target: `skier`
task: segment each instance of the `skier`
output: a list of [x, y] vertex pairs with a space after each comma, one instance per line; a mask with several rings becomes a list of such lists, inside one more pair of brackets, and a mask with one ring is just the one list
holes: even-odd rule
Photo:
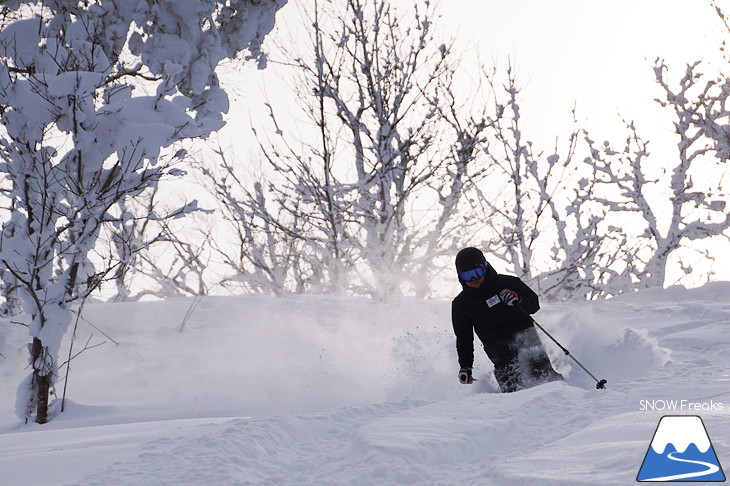
[[456, 268], [463, 291], [452, 301], [452, 319], [460, 368], [459, 379], [462, 384], [473, 383], [472, 372], [474, 356], [474, 331], [482, 342], [487, 355], [494, 365], [494, 373], [502, 392], [511, 392], [545, 382], [563, 379], [562, 375], [555, 371], [543, 347], [529, 314], [533, 314], [539, 310], [538, 296], [525, 284], [518, 277], [498, 274], [487, 261], [483, 253], [477, 248], [470, 247], [460, 250], [456, 257]]

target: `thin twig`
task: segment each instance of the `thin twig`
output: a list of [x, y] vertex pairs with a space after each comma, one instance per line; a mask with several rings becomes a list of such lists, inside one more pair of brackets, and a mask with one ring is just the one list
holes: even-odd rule
[[196, 295], [193, 300], [185, 316], [184, 317], [178, 332], [182, 332], [184, 330], [185, 326], [195, 310], [199, 303], [202, 299], [202, 295]]
[[102, 330], [92, 323], [79, 314], [77, 314], [77, 319], [80, 319], [87, 324], [101, 333], [112, 342], [116, 345], [119, 345], [119, 343]]
[[79, 308], [75, 322], [70, 345], [69, 348], [69, 355], [67, 362], [67, 366], [64, 379], [64, 385], [62, 397], [61, 402], [61, 413], [63, 413], [65, 408], [65, 403], [66, 393], [68, 381], [70, 370], [70, 364], [72, 357], [72, 353], [78, 327], [79, 320], [81, 316], [82, 311], [86, 301], [87, 300], [83, 299]]
[[94, 335], [90, 335], [83, 349], [78, 352], [72, 356], [70, 356], [69, 360], [63, 363], [59, 367], [59, 369], [63, 368], [63, 367], [68, 365], [70, 361], [81, 355], [81, 354], [87, 350], [102, 346], [107, 342], [105, 341], [92, 345], [89, 344]]

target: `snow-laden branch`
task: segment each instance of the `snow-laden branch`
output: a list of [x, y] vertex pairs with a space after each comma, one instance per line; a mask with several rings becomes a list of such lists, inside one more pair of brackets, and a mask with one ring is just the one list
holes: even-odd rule
[[[18, 291], [26, 312], [34, 318], [30, 326], [33, 373], [18, 401], [20, 415], [27, 420], [35, 411], [38, 423], [46, 421], [48, 392], [57, 374], [57, 358], [60, 341], [70, 322], [70, 304], [86, 297], [120, 262], [111, 262], [104, 268], [95, 268], [89, 257], [104, 226], [113, 222], [109, 211], [153, 187], [168, 173], [166, 150], [180, 140], [206, 137], [223, 126], [222, 115], [228, 111], [228, 97], [220, 87], [215, 69], [222, 60], [243, 54], [263, 61], [260, 42], [273, 26], [275, 12], [286, 0], [234, 0], [223, 2], [191, 0], [69, 1], [24, 2], [15, 0], [2, 5], [6, 15], [0, 34], [0, 122], [5, 129], [0, 134], [0, 171], [4, 177], [11, 210], [0, 237], [0, 259], [5, 269]], [[181, 216], [196, 209], [192, 203], [165, 217]]]
[[[632, 280], [644, 286], [660, 286], [665, 284], [670, 257], [688, 241], [699, 240], [725, 234], [730, 228], [730, 221], [725, 202], [727, 197], [721, 182], [728, 174], [723, 145], [717, 137], [727, 119], [725, 104], [727, 96], [726, 88], [718, 81], [702, 74], [699, 62], [688, 65], [682, 77], [674, 84], [668, 78], [668, 69], [663, 61], [657, 59], [654, 68], [657, 83], [663, 91], [663, 96], [656, 101], [671, 115], [676, 135], [676, 151], [673, 159], [664, 161], [665, 173], [659, 177], [649, 178], [653, 168], [649, 161], [648, 143], [639, 134], [633, 122], [626, 124], [629, 133], [624, 148], [616, 151], [608, 141], [599, 147], [593, 140], [586, 138], [592, 152], [588, 161], [596, 170], [601, 184], [611, 188], [605, 197], [597, 198], [609, 211], [616, 213], [636, 213], [642, 217], [644, 228], [643, 250], [632, 255], [627, 268], [631, 268]], [[670, 196], [664, 201], [656, 198], [654, 187], [663, 187], [661, 192]]]

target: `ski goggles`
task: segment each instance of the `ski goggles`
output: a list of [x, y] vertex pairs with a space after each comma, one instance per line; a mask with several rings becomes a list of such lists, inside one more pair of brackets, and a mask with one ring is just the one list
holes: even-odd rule
[[485, 275], [486, 271], [483, 265], [481, 265], [473, 269], [467, 271], [461, 272], [458, 274], [461, 280], [467, 282], [481, 278]]

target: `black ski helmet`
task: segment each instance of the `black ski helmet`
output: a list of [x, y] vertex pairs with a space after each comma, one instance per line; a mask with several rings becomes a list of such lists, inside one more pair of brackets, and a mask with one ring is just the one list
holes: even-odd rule
[[456, 257], [455, 262], [457, 273], [471, 270], [481, 265], [482, 265], [486, 268], [487, 261], [481, 250], [473, 247], [468, 247], [459, 251]]

